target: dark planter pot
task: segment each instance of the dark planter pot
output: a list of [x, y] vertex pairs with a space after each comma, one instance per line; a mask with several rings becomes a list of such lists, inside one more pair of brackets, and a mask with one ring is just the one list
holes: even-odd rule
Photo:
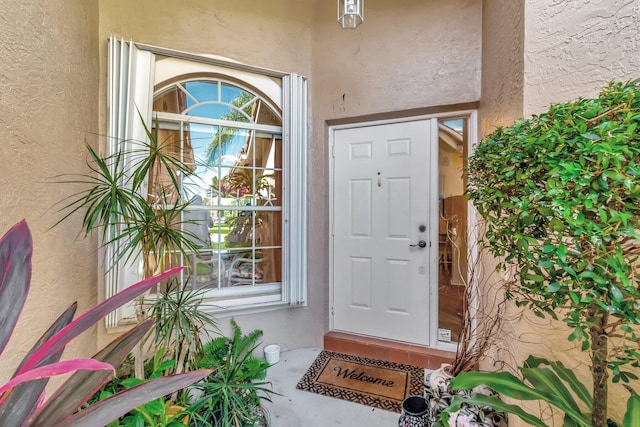
[[403, 401], [402, 408], [402, 414], [399, 419], [398, 424], [399, 427], [430, 427], [429, 418], [429, 404], [428, 400], [421, 396], [410, 396]]

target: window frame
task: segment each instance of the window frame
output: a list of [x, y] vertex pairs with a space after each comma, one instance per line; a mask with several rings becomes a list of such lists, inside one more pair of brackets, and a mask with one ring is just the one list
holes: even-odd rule
[[[106, 151], [108, 155], [126, 149], [127, 141], [146, 140], [146, 134], [140, 116], [151, 129], [154, 90], [157, 78], [167, 83], [170, 79], [157, 72], [157, 65], [167, 58], [183, 60], [199, 69], [210, 69], [212, 73], [224, 70], [223, 74], [236, 80], [265, 78], [281, 82], [281, 91], [277, 95], [272, 87], [268, 99], [278, 105], [282, 112], [283, 175], [282, 216], [282, 287], [278, 298], [249, 297], [231, 301], [223, 308], [219, 301], [212, 300], [210, 311], [232, 314], [256, 312], [294, 306], [307, 306], [307, 279], [306, 275], [307, 255], [307, 149], [308, 145], [307, 112], [307, 79], [295, 73], [287, 73], [248, 65], [213, 56], [200, 55], [158, 47], [110, 37], [107, 93], [108, 126]], [[105, 299], [143, 278], [138, 267], [132, 263], [126, 265], [113, 261], [117, 248], [102, 242], [100, 281], [105, 287]], [[110, 329], [135, 321], [135, 310], [131, 303], [106, 316], [106, 326]], [[252, 81], [247, 81], [248, 86], [261, 88]], [[111, 233], [118, 232], [107, 230], [107, 243]], [[187, 77], [188, 72], [174, 75]]]

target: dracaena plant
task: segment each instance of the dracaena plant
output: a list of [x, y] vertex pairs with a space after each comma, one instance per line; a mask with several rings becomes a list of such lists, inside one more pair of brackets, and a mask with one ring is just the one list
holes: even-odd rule
[[[160, 378], [143, 383], [80, 411], [77, 410], [113, 375], [114, 367], [120, 364], [153, 324], [153, 318], [141, 323], [109, 344], [91, 358], [60, 360], [66, 344], [121, 305], [137, 297], [160, 282], [178, 273], [181, 268], [176, 268], [137, 283], [108, 299], [74, 319], [76, 303], [72, 304], [54, 323], [33, 346], [8, 382], [0, 387], [0, 424], [4, 427], [47, 426], [103, 426], [142, 404], [185, 387], [207, 376], [211, 372], [206, 370], [194, 371], [184, 374]], [[21, 221], [10, 229], [0, 240], [0, 355], [5, 348], [14, 329], [27, 297], [31, 279], [33, 246], [31, 234], [25, 221]], [[72, 373], [69, 378], [45, 400], [44, 390], [50, 377]]]

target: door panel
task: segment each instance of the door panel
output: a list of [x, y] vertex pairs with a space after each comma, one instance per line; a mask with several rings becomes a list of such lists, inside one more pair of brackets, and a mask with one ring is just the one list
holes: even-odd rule
[[354, 333], [426, 345], [429, 341], [429, 247], [409, 246], [421, 240], [428, 240], [428, 231], [419, 231], [420, 224], [429, 227], [429, 157], [433, 120], [427, 120], [336, 130], [334, 136], [333, 273], [333, 297], [334, 329]]

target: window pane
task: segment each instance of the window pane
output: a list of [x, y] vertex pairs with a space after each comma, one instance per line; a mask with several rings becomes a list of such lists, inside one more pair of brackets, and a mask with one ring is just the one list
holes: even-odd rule
[[[255, 286], [266, 285], [267, 292], [279, 292], [282, 276], [282, 189], [283, 163], [281, 130], [277, 129], [276, 133], [254, 126], [255, 122], [280, 128], [283, 122], [269, 105], [258, 96], [238, 86], [207, 79], [178, 83], [154, 98], [154, 108], [158, 111], [182, 114], [182, 118], [164, 116], [160, 127], [164, 137], [173, 142], [167, 146], [190, 165], [191, 172], [181, 175], [182, 199], [191, 201], [183, 216], [182, 230], [191, 238], [198, 250], [185, 256], [176, 255], [176, 262], [185, 264], [184, 277], [193, 287], [215, 289], [214, 298], [234, 298], [263, 292], [250, 290]], [[244, 123], [241, 127], [199, 123], [198, 117]]]
[[282, 206], [282, 199], [281, 195], [282, 191], [282, 170], [266, 169], [257, 169], [256, 172], [255, 183], [255, 190], [253, 198], [255, 205], [260, 206]]
[[263, 249], [256, 253], [258, 253], [262, 260], [258, 267], [262, 270], [263, 282], [266, 283], [278, 283], [282, 282], [282, 249], [278, 248], [273, 249]]
[[439, 289], [439, 328], [444, 332], [443, 336], [451, 335], [450, 341], [458, 341], [465, 305], [465, 291], [468, 283], [467, 276], [467, 201], [464, 195], [465, 183], [463, 176], [464, 159], [466, 155], [466, 136], [463, 132], [466, 128], [466, 119], [440, 121], [439, 140], [439, 246], [438, 267]]
[[261, 211], [256, 213], [256, 247], [282, 246], [282, 241], [281, 235], [282, 233], [282, 211]]
[[255, 122], [261, 124], [267, 125], [282, 126], [282, 121], [278, 116], [265, 102], [261, 100], [257, 100], [255, 108], [252, 116]]
[[190, 116], [203, 117], [213, 119], [230, 119], [232, 116], [234, 121], [245, 122], [250, 121], [247, 117], [239, 113], [236, 114], [236, 110], [226, 104], [212, 103], [205, 103], [203, 104], [199, 104], [186, 112]]
[[219, 101], [218, 90], [218, 81], [190, 81], [182, 84], [190, 96], [188, 97], [187, 104], [188, 107], [192, 107], [198, 103], [209, 101]]
[[175, 85], [154, 98], [153, 105], [153, 111], [159, 111], [180, 114], [186, 107], [186, 94], [178, 89]]
[[230, 104], [234, 105], [237, 107], [241, 107], [249, 102], [254, 100], [256, 97], [252, 94], [238, 87], [229, 84], [223, 83], [221, 86], [221, 101]]

